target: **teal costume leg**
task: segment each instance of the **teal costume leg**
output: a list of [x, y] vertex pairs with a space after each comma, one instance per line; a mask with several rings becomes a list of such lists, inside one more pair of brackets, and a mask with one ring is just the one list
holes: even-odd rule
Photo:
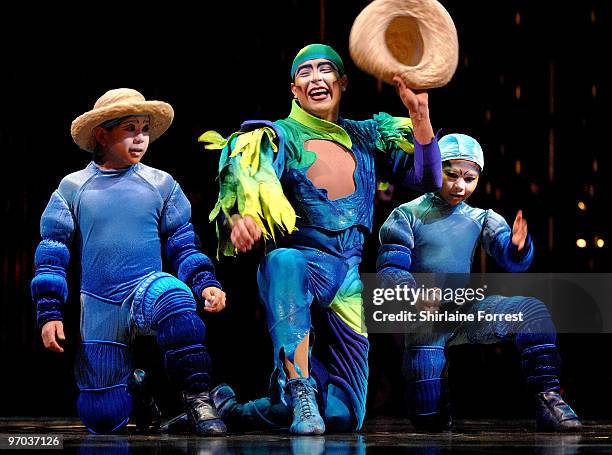
[[[273, 376], [278, 384], [280, 400], [290, 405], [293, 415], [293, 421], [290, 427], [291, 433], [304, 434], [322, 434], [325, 428], [316, 399], [316, 390], [313, 378], [307, 373], [300, 370], [294, 359], [296, 348], [309, 333], [311, 328], [310, 307], [313, 297], [309, 289], [309, 269], [307, 260], [303, 253], [293, 248], [280, 248], [267, 255], [260, 266], [258, 276], [260, 296], [265, 305], [268, 325], [274, 348], [275, 369]], [[288, 380], [284, 365], [285, 359], [293, 363], [297, 372], [300, 377]], [[283, 393], [286, 389], [289, 393], [290, 401], [288, 401]]]
[[[367, 359], [369, 344], [367, 338], [353, 331], [331, 309], [316, 309], [314, 318], [316, 341], [315, 354], [310, 359], [311, 375], [320, 393], [319, 405], [328, 431], [358, 431], [361, 427], [365, 414], [365, 403], [367, 392], [368, 364]], [[233, 391], [225, 384], [214, 389], [212, 393], [215, 403], [230, 428], [245, 430], [281, 430], [289, 428], [292, 416], [290, 407], [284, 403], [291, 402], [287, 397], [283, 400], [270, 397], [264, 397], [242, 404], [237, 403]], [[276, 389], [273, 381], [272, 390]]]
[[[291, 420], [291, 411], [285, 403], [290, 403], [283, 386], [287, 383], [281, 354], [292, 356], [297, 345], [309, 331], [315, 338], [315, 355], [310, 357], [310, 377], [318, 391], [319, 408], [329, 431], [355, 431], [361, 427], [365, 413], [368, 370], [367, 357], [369, 346], [367, 338], [351, 329], [334, 311], [318, 303], [321, 298], [329, 305], [336, 294], [344, 290], [348, 298], [352, 297], [351, 291], [360, 292], [357, 273], [346, 273], [348, 263], [357, 269], [359, 256], [353, 254], [351, 259], [342, 258], [341, 265], [330, 261], [318, 251], [287, 248], [281, 248], [270, 253], [261, 264], [258, 276], [261, 297], [266, 307], [270, 331], [274, 347], [276, 366], [271, 382], [271, 396], [240, 404], [236, 403], [234, 392], [227, 386], [219, 386], [212, 392], [215, 403], [231, 427], [246, 429], [281, 429], [289, 427]], [[311, 308], [313, 299], [317, 299], [317, 305]]]
[[536, 425], [540, 431], [578, 431], [582, 426], [576, 414], [560, 395], [560, 359], [556, 345], [556, 331], [546, 305], [536, 298], [517, 296], [510, 297], [498, 296], [490, 296], [484, 300], [475, 304], [470, 310], [476, 317], [479, 311], [492, 314], [522, 315], [522, 320], [491, 322], [483, 321], [471, 324], [462, 324], [451, 344], [466, 343], [492, 343], [502, 340], [513, 341], [521, 355], [521, 362], [527, 383], [536, 400]]
[[301, 251], [291, 248], [279, 248], [269, 253], [261, 263], [258, 272], [258, 282], [260, 297], [265, 306], [268, 327], [272, 340], [274, 349], [275, 371], [279, 386], [279, 396], [285, 388], [287, 380], [284, 368], [284, 358], [293, 363], [296, 348], [310, 331], [311, 325], [310, 306], [313, 300], [313, 295], [310, 291], [308, 263], [305, 256]]

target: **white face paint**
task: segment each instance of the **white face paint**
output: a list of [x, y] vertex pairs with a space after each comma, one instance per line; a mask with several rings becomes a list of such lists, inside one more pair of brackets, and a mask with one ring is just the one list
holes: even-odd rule
[[339, 105], [342, 91], [346, 84], [346, 76], [340, 76], [335, 66], [328, 59], [314, 59], [303, 62], [298, 68], [295, 75], [295, 79], [291, 86], [292, 91], [294, 95], [303, 109], [310, 114], [329, 121], [336, 121], [339, 109]]
[[458, 159], [453, 159], [444, 163], [443, 170], [443, 185], [438, 194], [451, 205], [458, 205], [469, 197], [477, 187], [480, 171], [480, 167], [475, 163], [471, 161]]
[[149, 143], [149, 138], [150, 122], [148, 117], [135, 117], [125, 118], [121, 123], [108, 130], [98, 127], [97, 138], [104, 151], [102, 167], [109, 169], [121, 169], [140, 162], [147, 150]]
[[339, 79], [339, 75], [333, 63], [323, 59], [317, 59], [304, 62], [303, 64], [298, 67], [295, 77], [295, 85], [307, 84], [320, 79], [326, 80], [329, 83], [333, 83]]

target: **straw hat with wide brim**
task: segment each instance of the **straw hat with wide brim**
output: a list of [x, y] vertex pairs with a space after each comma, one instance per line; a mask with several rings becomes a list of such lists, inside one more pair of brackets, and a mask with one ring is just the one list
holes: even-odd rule
[[391, 84], [394, 74], [400, 75], [408, 86], [414, 89], [427, 89], [446, 85], [452, 77], [458, 65], [458, 41], [456, 29], [452, 19], [444, 7], [435, 0], [374, 0], [361, 12], [354, 22], [350, 33], [349, 46], [351, 56], [356, 65], [363, 70]]
[[167, 103], [159, 101], [147, 101], [141, 93], [135, 90], [127, 88], [120, 88], [108, 91], [97, 100], [93, 109], [74, 119], [71, 126], [71, 135], [76, 144], [83, 150], [93, 152], [96, 144], [94, 130], [98, 126], [105, 121], [127, 116], [148, 114], [150, 119], [149, 130], [149, 142], [153, 142], [167, 130], [173, 121], [174, 109]]

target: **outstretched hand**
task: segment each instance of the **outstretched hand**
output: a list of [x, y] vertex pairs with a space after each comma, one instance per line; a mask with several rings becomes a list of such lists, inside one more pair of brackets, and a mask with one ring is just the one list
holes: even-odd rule
[[527, 222], [522, 216], [522, 210], [519, 210], [513, 224], [512, 231], [512, 243], [517, 246], [518, 250], [521, 251], [524, 247], [527, 236], [528, 231], [527, 226]]
[[55, 352], [61, 353], [64, 352], [64, 348], [58, 343], [65, 341], [64, 329], [62, 321], [50, 321], [43, 325], [41, 333], [42, 340], [45, 348]]
[[433, 129], [430, 120], [429, 113], [428, 92], [420, 90], [413, 90], [406, 85], [404, 81], [399, 75], [395, 75], [392, 80], [395, 83], [397, 92], [408, 111], [413, 124], [413, 129], [414, 135], [417, 141], [422, 144], [428, 144], [434, 136]]
[[410, 89], [399, 75], [395, 75], [393, 78], [393, 82], [395, 83], [397, 92], [406, 108], [408, 109], [410, 116], [413, 120], [420, 120], [424, 113], [428, 116], [428, 93], [425, 91], [419, 91]]

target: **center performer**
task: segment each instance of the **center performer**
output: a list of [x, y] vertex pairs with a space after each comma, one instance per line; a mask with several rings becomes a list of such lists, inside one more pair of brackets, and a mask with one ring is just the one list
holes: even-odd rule
[[239, 405], [230, 386], [220, 385], [211, 392], [216, 405], [230, 427], [246, 429], [289, 429], [294, 434], [322, 434], [326, 431], [357, 431], [362, 427], [366, 406], [369, 344], [364, 319], [359, 268], [365, 236], [372, 231], [374, 198], [378, 180], [393, 181], [421, 192], [435, 191], [441, 187], [441, 154], [430, 122], [427, 92], [415, 93], [398, 77], [393, 78], [399, 95], [411, 118], [394, 117], [382, 112], [365, 121], [350, 120], [339, 116], [340, 103], [348, 82], [342, 59], [330, 46], [312, 43], [298, 52], [291, 67], [291, 88], [294, 98], [289, 116], [279, 121], [247, 121], [226, 140], [214, 132], [204, 133], [199, 139], [212, 149], [222, 149], [219, 167], [220, 195], [210, 218], [217, 220], [221, 251], [227, 255], [248, 251], [261, 239], [272, 239], [258, 270], [259, 294], [267, 313], [267, 324], [273, 343], [275, 364], [269, 396]]

